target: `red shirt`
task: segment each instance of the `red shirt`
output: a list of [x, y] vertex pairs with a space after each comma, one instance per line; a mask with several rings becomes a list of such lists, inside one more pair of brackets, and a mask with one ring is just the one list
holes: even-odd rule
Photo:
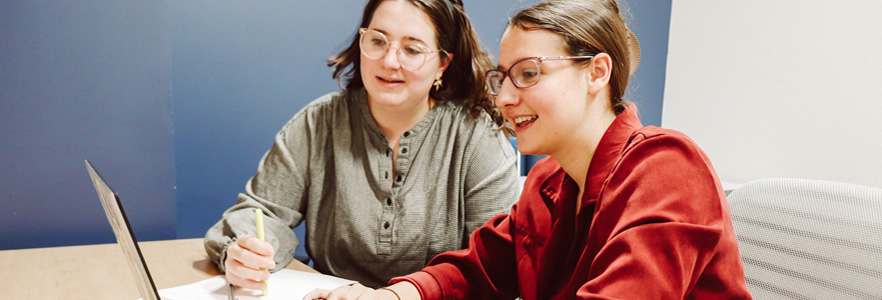
[[[494, 217], [471, 235], [469, 248], [437, 255], [424, 270], [403, 277], [394, 278], [391, 282], [409, 281], [415, 285], [424, 299], [492, 299], [522, 297], [526, 300], [535, 299], [750, 299], [724, 192], [708, 158], [693, 141], [680, 132], [654, 127], [642, 127], [633, 104], [617, 117], [607, 130], [599, 143], [588, 169], [583, 198], [578, 200], [579, 187], [554, 159], [547, 158], [537, 163], [528, 175], [522, 195], [509, 214]], [[579, 215], [575, 214], [577, 202], [581, 207]]]

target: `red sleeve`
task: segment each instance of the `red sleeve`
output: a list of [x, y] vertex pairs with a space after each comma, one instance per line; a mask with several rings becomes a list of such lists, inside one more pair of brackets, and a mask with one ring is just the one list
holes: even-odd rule
[[595, 253], [586, 282], [576, 293], [580, 299], [611, 299], [615, 298], [646, 299], [682, 298], [691, 293], [704, 270], [716, 256], [718, 243], [728, 219], [723, 216], [724, 195], [708, 159], [695, 144], [682, 135], [659, 135], [647, 137], [638, 136], [608, 176], [595, 210], [591, 231], [588, 251]]
[[[426, 268], [418, 272], [406, 276], [393, 278], [389, 284], [406, 281], [415, 285], [424, 299], [494, 299], [501, 295], [511, 295], [512, 299], [518, 294], [514, 246], [512, 240], [510, 215], [499, 215], [492, 218], [470, 236], [469, 248], [461, 250], [442, 253], [431, 260]], [[517, 203], [512, 207], [512, 213], [517, 209]]]
[[[536, 205], [545, 207], [545, 203], [537, 197], [538, 191], [548, 178], [562, 172], [558, 163], [549, 157], [536, 163], [531, 170], [526, 181], [519, 201], [513, 205], [510, 214], [497, 216], [492, 218], [472, 233], [468, 248], [461, 250], [442, 253], [431, 260], [426, 268], [413, 274], [391, 279], [390, 284], [407, 281], [415, 285], [424, 299], [485, 299], [514, 298], [519, 295], [516, 246], [514, 241], [519, 207], [523, 209]], [[536, 203], [531, 201], [541, 201]]]

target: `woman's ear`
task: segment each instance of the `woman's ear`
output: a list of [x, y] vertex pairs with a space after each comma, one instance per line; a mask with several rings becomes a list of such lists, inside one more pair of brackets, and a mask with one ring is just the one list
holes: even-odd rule
[[613, 66], [611, 57], [605, 53], [599, 53], [592, 58], [590, 63], [587, 65], [586, 73], [588, 77], [589, 89], [589, 93], [595, 94], [607, 87], [611, 76]]
[[435, 79], [440, 79], [443, 75], [443, 74], [446, 69], [450, 64], [454, 58], [454, 54], [450, 53], [449, 52], [446, 59], [442, 59], [440, 65], [440, 67], [437, 74], [436, 75]]

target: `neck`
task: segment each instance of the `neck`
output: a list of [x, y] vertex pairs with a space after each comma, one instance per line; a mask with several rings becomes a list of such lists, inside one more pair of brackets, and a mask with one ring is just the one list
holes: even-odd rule
[[579, 196], [581, 197], [585, 190], [587, 172], [595, 152], [600, 141], [607, 129], [616, 117], [611, 109], [594, 109], [601, 112], [589, 117], [582, 127], [574, 131], [575, 133], [570, 143], [550, 154], [561, 166], [564, 170], [577, 184], [580, 191]]
[[378, 126], [387, 138], [392, 148], [397, 148], [398, 141], [403, 133], [410, 129], [426, 116], [434, 103], [434, 100], [427, 97], [427, 101], [420, 101], [414, 105], [407, 106], [403, 105], [392, 107], [388, 107], [377, 105], [368, 100], [370, 110], [373, 117]]

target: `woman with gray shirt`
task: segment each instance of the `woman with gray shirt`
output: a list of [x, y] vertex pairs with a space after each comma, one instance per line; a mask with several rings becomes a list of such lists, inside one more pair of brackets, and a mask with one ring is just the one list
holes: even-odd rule
[[[273, 147], [267, 152], [238, 200], [206, 234], [205, 249], [231, 283], [251, 289], [263, 289], [270, 273], [259, 269], [279, 270], [290, 262], [299, 241], [291, 229], [306, 221], [305, 246], [316, 270], [376, 287], [384, 285], [391, 278], [420, 270], [436, 254], [466, 247], [470, 233], [493, 216], [508, 212], [519, 191], [514, 151], [500, 128], [504, 121], [484, 86], [484, 73], [493, 66], [481, 47], [459, 0], [370, 0], [366, 5], [360, 27], [349, 47], [328, 61], [336, 79], [346, 78], [345, 90], [328, 94], [303, 107], [277, 134]], [[266, 243], [255, 238], [255, 207], [265, 211]]]

